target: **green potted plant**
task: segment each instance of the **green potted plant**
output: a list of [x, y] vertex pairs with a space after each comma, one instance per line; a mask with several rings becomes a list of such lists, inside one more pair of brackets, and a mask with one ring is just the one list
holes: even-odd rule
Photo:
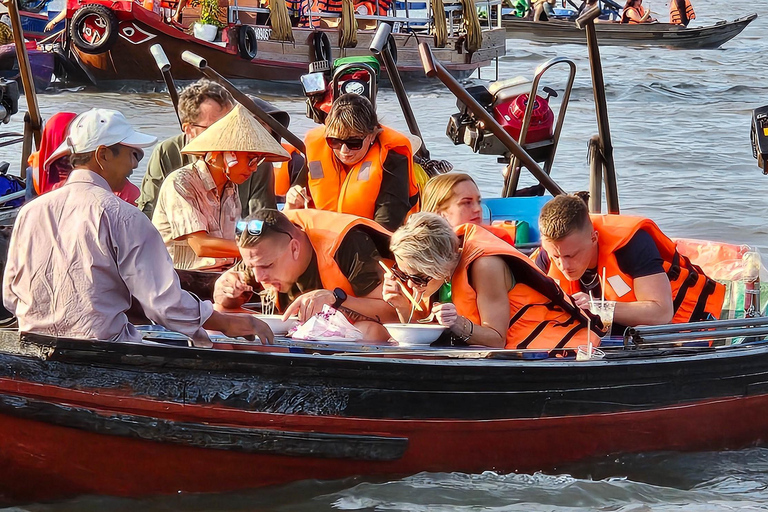
[[194, 23], [193, 32], [195, 37], [204, 40], [211, 42], [215, 40], [218, 33], [218, 29], [224, 26], [220, 18], [220, 14], [221, 10], [219, 0], [197, 0], [197, 4], [200, 10], [198, 21]]

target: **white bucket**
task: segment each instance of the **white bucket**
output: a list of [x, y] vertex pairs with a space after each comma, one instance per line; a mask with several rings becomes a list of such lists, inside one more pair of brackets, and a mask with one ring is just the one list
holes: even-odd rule
[[218, 28], [214, 25], [203, 24], [199, 23], [195, 23], [193, 26], [193, 31], [194, 37], [205, 41], [212, 42], [215, 40], [218, 33]]

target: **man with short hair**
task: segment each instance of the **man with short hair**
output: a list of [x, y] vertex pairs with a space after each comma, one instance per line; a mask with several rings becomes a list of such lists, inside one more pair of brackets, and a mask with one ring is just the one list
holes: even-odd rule
[[[182, 154], [181, 149], [202, 133], [210, 126], [230, 112], [235, 105], [235, 101], [227, 90], [219, 84], [202, 78], [184, 89], [179, 95], [178, 112], [182, 125], [182, 133], [161, 142], [156, 146], [150, 158], [141, 186], [141, 195], [138, 201], [138, 206], [151, 220], [154, 214], [161, 185], [170, 173], [182, 167], [192, 164], [197, 159], [190, 154]], [[274, 173], [271, 163], [265, 162], [248, 180], [239, 186], [242, 209], [246, 214], [261, 208], [276, 208]], [[291, 119], [287, 114], [265, 101], [252, 97], [260, 107], [286, 127]]]
[[65, 185], [34, 200], [21, 209], [13, 231], [3, 283], [3, 303], [18, 319], [20, 331], [63, 337], [117, 341], [141, 341], [141, 336], [125, 315], [135, 297], [148, 318], [167, 328], [190, 336], [196, 346], [210, 347], [211, 343], [204, 329], [219, 330], [230, 336], [257, 334], [263, 341], [271, 342], [272, 334], [267, 325], [249, 315], [226, 315], [213, 311], [211, 302], [199, 300], [182, 289], [161, 238], [150, 222], [139, 210], [116, 197], [113, 192], [122, 188], [144, 154], [143, 149], [155, 143], [155, 137], [136, 132], [121, 113], [113, 110], [91, 109], [73, 120], [66, 140], [51, 158], [69, 155], [73, 169]]
[[719, 317], [724, 299], [724, 286], [710, 279], [686, 257], [678, 252], [675, 244], [650, 219], [621, 215], [590, 215], [586, 204], [582, 198], [572, 195], [559, 195], [543, 206], [539, 219], [542, 248], [536, 259], [537, 266], [557, 281], [565, 291], [573, 296], [577, 304], [584, 309], [589, 309], [590, 297], [617, 301], [614, 316], [614, 332], [618, 332], [623, 326], [652, 325], [692, 322]]
[[383, 255], [389, 255], [389, 234], [374, 221], [350, 215], [314, 209], [294, 210], [283, 213], [264, 208], [237, 225], [237, 239], [243, 261], [241, 265], [223, 274], [216, 283], [214, 290], [214, 302], [228, 309], [238, 308], [250, 298], [258, 284], [277, 293], [277, 308], [287, 316], [298, 314], [300, 320], [304, 320], [321, 311], [325, 304], [343, 311], [365, 333], [368, 340], [387, 339], [388, 335], [379, 322], [398, 321], [395, 310], [382, 299], [383, 272], [379, 263]]

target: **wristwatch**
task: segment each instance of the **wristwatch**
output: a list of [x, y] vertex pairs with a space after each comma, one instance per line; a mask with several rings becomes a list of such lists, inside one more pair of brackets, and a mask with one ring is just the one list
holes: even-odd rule
[[347, 298], [347, 293], [342, 289], [337, 287], [332, 291], [335, 301], [332, 306], [334, 309], [338, 309], [338, 308]]

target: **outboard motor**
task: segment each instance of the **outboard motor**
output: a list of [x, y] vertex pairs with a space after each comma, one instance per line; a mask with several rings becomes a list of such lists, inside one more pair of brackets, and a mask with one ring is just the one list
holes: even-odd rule
[[366, 96], [375, 107], [380, 66], [377, 60], [371, 56], [362, 57], [348, 57], [335, 59], [332, 72], [327, 61], [313, 62], [310, 66], [310, 73], [301, 77], [301, 81], [307, 100], [307, 117], [319, 124], [323, 124], [335, 98], [343, 94], [352, 93]]
[[[530, 95], [531, 82], [523, 77], [518, 77], [513, 79], [495, 82], [487, 89], [483, 84], [467, 88], [467, 92], [490, 112], [506, 132], [519, 142]], [[458, 99], [457, 106], [461, 112], [450, 117], [446, 134], [456, 145], [465, 144], [471, 147], [474, 153], [500, 155], [500, 162], [509, 163], [510, 157], [508, 149], [468, 111], [465, 105]], [[535, 144], [554, 138], [555, 115], [549, 105], [550, 97], [557, 97], [557, 92], [545, 86], [546, 97], [536, 95], [525, 139], [521, 145], [529, 152], [534, 159], [541, 161], [545, 153], [535, 150]]]
[[764, 106], [753, 110], [753, 115], [751, 131], [751, 139], [753, 155], [758, 161], [758, 166], [762, 168], [764, 174], [768, 174], [768, 106]]

